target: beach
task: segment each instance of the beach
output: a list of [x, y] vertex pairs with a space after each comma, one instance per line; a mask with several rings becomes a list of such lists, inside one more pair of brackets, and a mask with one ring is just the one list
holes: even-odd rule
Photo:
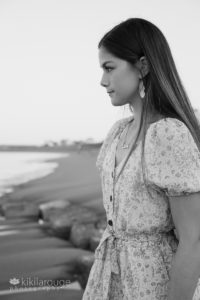
[[[76, 300], [81, 299], [83, 291], [77, 281], [67, 285], [67, 288], [48, 291], [47, 290], [27, 291], [14, 291], [14, 286], [10, 285], [9, 280], [15, 278], [26, 278], [26, 280], [35, 278], [54, 280], [57, 278], [67, 279], [65, 266], [74, 258], [89, 251], [82, 249], [76, 248], [71, 248], [68, 241], [55, 236], [49, 236], [41, 227], [37, 219], [31, 218], [18, 217], [16, 218], [8, 218], [0, 221], [0, 237], [1, 243], [0, 254], [0, 299], [56, 299]], [[44, 177], [30, 181], [26, 183], [15, 186], [13, 192], [5, 195], [0, 199], [0, 203], [32, 203], [39, 205], [45, 203], [57, 200], [65, 200], [76, 205], [92, 209], [99, 215], [104, 214], [100, 178], [98, 171], [95, 164], [98, 151], [93, 149], [76, 152], [71, 152], [69, 156], [51, 160], [57, 162], [58, 166], [54, 172]], [[12, 292], [10, 287], [13, 287]]]

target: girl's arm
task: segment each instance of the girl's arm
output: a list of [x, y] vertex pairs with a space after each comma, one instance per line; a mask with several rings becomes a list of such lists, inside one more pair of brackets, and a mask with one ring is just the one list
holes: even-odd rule
[[185, 196], [175, 196], [169, 198], [170, 202], [171, 211], [173, 219], [179, 239], [179, 243], [178, 248], [173, 260], [172, 265], [170, 272], [170, 281], [168, 295], [168, 300], [192, 300], [200, 274], [200, 193], [196, 193]]

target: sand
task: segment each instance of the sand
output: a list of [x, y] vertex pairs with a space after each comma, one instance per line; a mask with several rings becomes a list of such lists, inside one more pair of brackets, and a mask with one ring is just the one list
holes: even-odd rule
[[89, 151], [83, 151], [79, 153], [70, 153], [71, 156], [52, 160], [59, 163], [59, 168], [57, 168], [55, 172], [45, 177], [30, 181], [30, 182], [16, 186], [13, 193], [9, 197], [9, 201], [33, 201], [38, 203], [61, 199], [66, 199], [76, 203], [80, 203], [86, 206], [91, 206], [98, 210], [102, 211], [103, 208], [101, 198], [102, 200], [102, 195], [99, 174], [95, 165], [97, 153], [94, 149]]
[[[83, 292], [77, 284], [69, 285], [68, 289], [62, 290], [15, 293], [7, 292], [10, 287], [9, 279], [14, 277], [18, 278], [23, 277], [32, 277], [37, 276], [44, 279], [54, 278], [58, 276], [64, 276], [64, 267], [74, 257], [86, 250], [69, 248], [69, 243], [56, 237], [50, 237], [40, 230], [40, 226], [35, 222], [30, 220], [29, 222], [23, 219], [18, 218], [4, 221], [0, 220], [0, 241], [1, 245], [0, 250], [0, 299], [47, 299], [51, 299], [80, 300]], [[85, 206], [91, 207], [101, 214], [104, 213], [100, 180], [99, 174], [95, 165], [98, 150], [91, 150], [89, 151], [82, 151], [79, 153], [70, 153], [69, 157], [60, 158], [52, 161], [57, 161], [59, 165], [55, 172], [45, 177], [28, 182], [15, 187], [13, 192], [0, 200], [0, 202], [7, 201], [33, 201], [38, 204], [49, 201], [63, 199]], [[71, 288], [75, 286], [77, 289]]]

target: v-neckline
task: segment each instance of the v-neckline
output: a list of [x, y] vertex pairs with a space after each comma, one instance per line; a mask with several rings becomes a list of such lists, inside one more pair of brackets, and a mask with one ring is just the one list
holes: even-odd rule
[[[116, 141], [114, 155], [114, 171], [119, 170], [119, 168], [123, 163], [126, 159], [129, 154], [129, 149], [125, 156], [119, 163], [120, 164], [116, 165], [116, 156], [117, 148], [120, 138], [121, 135], [124, 130], [128, 124], [134, 120], [134, 116], [132, 116], [127, 119], [127, 122], [124, 122], [121, 127], [117, 136]], [[135, 147], [132, 151], [132, 152], [135, 151], [135, 150], [138, 146], [140, 144], [141, 140], [137, 142]], [[132, 147], [132, 144], [131, 145]]]
[[118, 169], [119, 167], [123, 162], [124, 160], [125, 162], [125, 158], [124, 158], [120, 161], [118, 165], [116, 165], [116, 154], [115, 157], [115, 169]]
[[[120, 140], [117, 140], [115, 149], [114, 162], [114, 170], [118, 170], [119, 168], [123, 163], [126, 159], [129, 154], [128, 151], [126, 154], [124, 158], [120, 161], [118, 165], [116, 165], [116, 153], [118, 142]], [[141, 140], [137, 142], [134, 149], [133, 149], [131, 153], [135, 152], [135, 151], [138, 147], [142, 141], [143, 140]]]

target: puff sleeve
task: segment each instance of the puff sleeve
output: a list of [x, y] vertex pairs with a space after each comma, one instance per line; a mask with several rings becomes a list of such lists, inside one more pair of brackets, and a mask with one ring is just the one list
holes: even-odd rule
[[96, 166], [100, 172], [101, 171], [102, 171], [103, 162], [108, 148], [116, 135], [120, 127], [120, 125], [122, 122], [122, 120], [117, 120], [112, 126], [108, 132], [99, 151], [96, 162]]
[[191, 133], [187, 126], [184, 123], [177, 119], [171, 118], [166, 118], [156, 123], [151, 129], [149, 139], [149, 147], [147, 153], [147, 176], [149, 184], [157, 187], [163, 191], [166, 195], [171, 197], [174, 196], [184, 195], [200, 191], [200, 153]]

